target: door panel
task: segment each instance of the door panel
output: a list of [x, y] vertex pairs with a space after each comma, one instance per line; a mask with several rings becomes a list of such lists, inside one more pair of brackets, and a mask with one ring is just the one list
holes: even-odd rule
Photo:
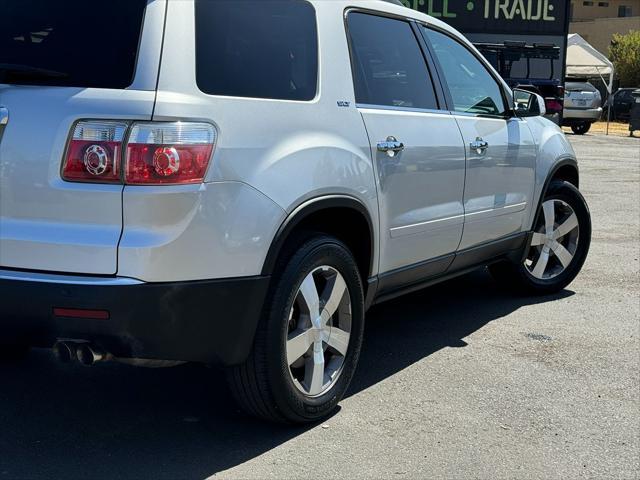
[[[385, 272], [454, 252], [458, 246], [462, 233], [464, 214], [462, 202], [465, 169], [464, 150], [455, 119], [447, 113], [423, 113], [400, 111], [388, 111], [372, 108], [360, 108], [370, 136], [379, 182], [379, 190], [381, 245], [380, 271]], [[393, 157], [377, 150], [377, 141], [382, 141], [391, 135], [404, 144], [404, 150]]]
[[484, 60], [460, 41], [442, 32], [423, 27], [422, 31], [435, 57], [448, 94], [448, 103], [454, 114], [465, 144], [466, 154], [466, 176], [464, 196], [465, 224], [460, 249], [465, 249], [522, 231], [524, 221], [531, 206], [535, 177], [537, 151], [531, 132], [524, 121], [511, 117], [503, 86]]
[[[431, 73], [433, 66], [421, 48], [417, 33], [409, 22], [362, 13], [349, 13], [348, 21], [356, 99], [367, 129], [378, 180], [378, 192], [380, 219], [380, 261], [379, 270], [382, 274], [455, 252], [461, 238], [464, 218], [463, 199], [465, 164], [464, 146], [455, 119], [447, 111], [438, 110], [444, 99], [439, 99]], [[429, 274], [439, 274], [448, 267], [448, 262], [435, 262], [427, 269]], [[417, 268], [413, 273], [427, 272]]]
[[[467, 175], [464, 195], [465, 217], [465, 227], [460, 249], [466, 248], [522, 231], [533, 193], [536, 157], [536, 147], [531, 133], [525, 122], [516, 118], [504, 119], [463, 116], [456, 116], [467, 150]], [[481, 154], [470, 146], [479, 137], [487, 143], [487, 148]]]

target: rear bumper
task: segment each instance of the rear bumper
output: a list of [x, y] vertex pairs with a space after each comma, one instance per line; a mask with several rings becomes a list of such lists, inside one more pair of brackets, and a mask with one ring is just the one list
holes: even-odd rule
[[600, 119], [602, 112], [602, 108], [598, 108], [582, 109], [564, 108], [563, 121], [566, 125], [567, 124], [575, 123], [574, 120], [583, 121], [590, 121], [594, 122]]
[[[243, 362], [249, 353], [268, 288], [269, 277], [256, 277], [171, 283], [144, 283], [129, 279], [107, 278], [91, 278], [33, 274], [0, 270], [0, 338], [35, 346], [49, 347], [59, 338], [89, 341], [117, 357], [190, 361], [214, 364], [233, 365]], [[107, 311], [108, 318], [98, 319], [55, 316], [54, 308]]]

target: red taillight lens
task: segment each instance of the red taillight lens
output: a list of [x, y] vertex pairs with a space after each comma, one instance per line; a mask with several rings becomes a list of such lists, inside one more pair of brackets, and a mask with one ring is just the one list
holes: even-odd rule
[[545, 101], [545, 107], [547, 111], [548, 114], [561, 112], [563, 109], [563, 104], [559, 101], [555, 99], [546, 98]]
[[125, 171], [125, 183], [137, 185], [185, 184], [200, 183], [204, 180], [215, 145], [216, 135], [214, 128], [210, 124], [178, 122], [174, 123], [160, 123], [134, 124], [126, 150]]
[[[216, 131], [212, 125], [203, 123], [178, 122], [168, 123], [135, 123], [131, 125], [125, 122], [92, 120], [79, 122], [75, 125], [66, 153], [62, 169], [62, 179], [73, 182], [114, 183], [123, 183], [135, 185], [200, 184], [204, 179], [214, 150], [217, 137]], [[130, 132], [127, 143], [124, 142], [130, 127]]]
[[121, 183], [120, 171], [122, 144], [128, 125], [120, 122], [84, 121], [76, 124], [72, 137], [68, 145], [62, 171], [62, 176], [65, 180], [77, 182], [115, 183]]

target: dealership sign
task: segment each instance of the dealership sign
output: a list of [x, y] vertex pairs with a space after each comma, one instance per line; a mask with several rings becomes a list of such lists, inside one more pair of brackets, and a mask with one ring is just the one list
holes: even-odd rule
[[568, 0], [400, 0], [407, 6], [443, 20], [464, 33], [500, 33], [555, 35], [562, 35], [565, 30], [566, 12]]

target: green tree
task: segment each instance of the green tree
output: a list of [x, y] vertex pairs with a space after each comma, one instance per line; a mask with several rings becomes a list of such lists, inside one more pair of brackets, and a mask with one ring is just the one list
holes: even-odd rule
[[609, 57], [615, 66], [617, 76], [620, 78], [620, 87], [640, 87], [640, 30], [634, 30], [625, 35], [615, 34], [612, 41], [609, 51]]

